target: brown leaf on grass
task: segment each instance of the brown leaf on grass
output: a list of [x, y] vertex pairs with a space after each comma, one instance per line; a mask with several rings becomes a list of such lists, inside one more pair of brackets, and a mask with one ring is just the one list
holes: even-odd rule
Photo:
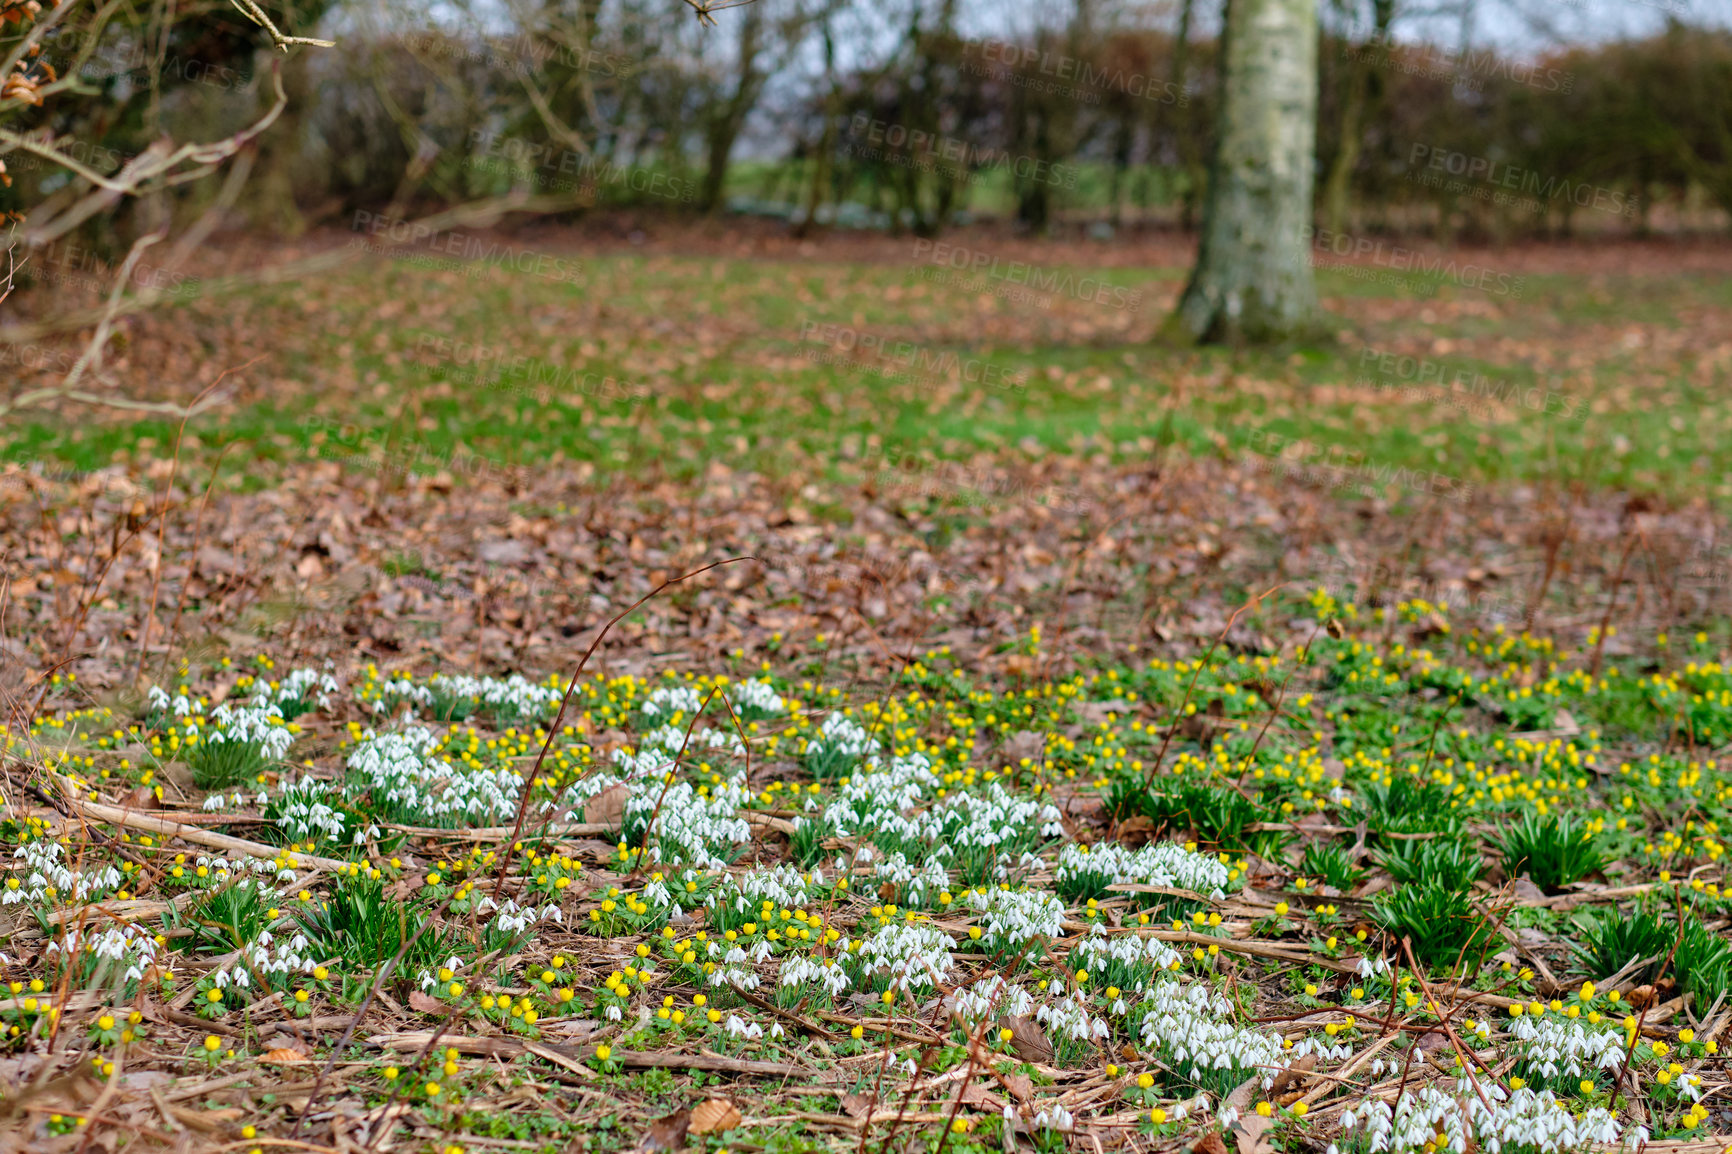
[[840, 1101], [842, 1108], [850, 1117], [861, 1118], [868, 1116], [873, 1110], [873, 1100], [870, 1096], [852, 1092], [847, 1092], [841, 1095]]
[[1027, 1102], [1032, 1098], [1033, 1084], [1031, 1079], [1024, 1074], [1000, 1074], [1000, 1081], [1013, 1096], [1020, 1102]]
[[586, 802], [583, 811], [583, 820], [587, 823], [614, 825], [623, 821], [625, 805], [632, 795], [631, 786], [620, 784], [609, 787]]
[[1054, 1055], [1054, 1046], [1036, 1020], [1021, 1016], [1010, 1016], [1005, 1019], [1005, 1026], [1012, 1031], [1011, 1047], [1020, 1059], [1041, 1064], [1050, 1064]]
[[1225, 1142], [1218, 1132], [1211, 1131], [1200, 1138], [1189, 1148], [1191, 1154], [1230, 1154]]
[[664, 1150], [676, 1150], [684, 1147], [692, 1118], [692, 1110], [682, 1109], [651, 1123], [639, 1140], [636, 1148], [643, 1151]]
[[714, 1098], [704, 1101], [692, 1109], [690, 1115], [690, 1133], [702, 1135], [730, 1130], [739, 1125], [742, 1119], [741, 1112], [727, 1099]]

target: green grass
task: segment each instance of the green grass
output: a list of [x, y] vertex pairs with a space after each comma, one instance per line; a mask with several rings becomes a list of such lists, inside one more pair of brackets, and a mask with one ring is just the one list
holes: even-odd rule
[[[584, 259], [582, 284], [510, 274], [477, 279], [385, 261], [351, 268], [324, 281], [201, 299], [152, 319], [152, 325], [232, 328], [255, 336], [273, 384], [193, 425], [193, 456], [235, 441], [224, 463], [235, 485], [267, 484], [272, 462], [317, 455], [348, 467], [500, 477], [565, 460], [602, 472], [694, 477], [715, 460], [768, 473], [856, 481], [862, 473], [990, 454], [1001, 459], [1063, 454], [1142, 460], [1168, 442], [1196, 455], [1288, 454], [1304, 464], [1352, 462], [1377, 486], [1394, 477], [1456, 494], [1541, 481], [1732, 498], [1732, 417], [1725, 369], [1697, 322], [1732, 305], [1726, 279], [1685, 273], [1669, 277], [1527, 277], [1520, 299], [1477, 292], [1415, 273], [1371, 285], [1327, 269], [1318, 279], [1350, 335], [1337, 345], [1272, 352], [1164, 349], [1148, 340], [1183, 280], [1182, 268], [1069, 268], [1144, 297], [1134, 312], [1059, 297], [1046, 310], [915, 278], [911, 240], [893, 263], [791, 262], [609, 255]], [[50, 459], [80, 470], [170, 451], [176, 430], [170, 421], [78, 421], [16, 419], [0, 442], [0, 460]], [[937, 376], [890, 381], [865, 366], [814, 362], [810, 354], [858, 354], [801, 336], [803, 324], [834, 324], [1025, 379], [1021, 392]], [[1492, 401], [1478, 415], [1448, 403], [1439, 376], [1552, 399], [1550, 415]], [[523, 367], [500, 388], [466, 381], [467, 357], [428, 363], [443, 342], [484, 347]], [[1379, 365], [1381, 352], [1426, 359], [1428, 376]], [[958, 241], [994, 255], [1003, 242]]]

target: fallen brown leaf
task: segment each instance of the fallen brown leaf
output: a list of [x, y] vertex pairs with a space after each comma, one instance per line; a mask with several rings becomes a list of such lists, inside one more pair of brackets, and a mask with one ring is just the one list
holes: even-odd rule
[[408, 1000], [410, 1008], [420, 1012], [448, 1016], [456, 1012], [455, 1008], [446, 1004], [419, 990], [413, 990], [409, 993]]
[[1241, 1116], [1235, 1127], [1237, 1136], [1238, 1154], [1275, 1154], [1275, 1148], [1266, 1137], [1266, 1132], [1274, 1126], [1274, 1120], [1255, 1113], [1250, 1113]]
[[298, 1050], [286, 1047], [279, 1047], [268, 1050], [261, 1056], [260, 1061], [264, 1063], [286, 1065], [309, 1063], [310, 1059]]
[[1038, 1023], [1030, 1018], [1019, 1016], [1010, 1016], [1005, 1019], [1005, 1024], [1012, 1032], [1010, 1043], [1013, 1050], [1021, 1059], [1042, 1064], [1049, 1064], [1054, 1056], [1054, 1046]]
[[692, 1110], [682, 1109], [651, 1123], [638, 1142], [637, 1150], [676, 1150], [684, 1147], [692, 1118]]
[[716, 1098], [707, 1100], [690, 1110], [690, 1133], [705, 1134], [730, 1130], [740, 1124], [742, 1116], [738, 1109], [728, 1100]]
[[583, 822], [614, 825], [623, 821], [625, 804], [633, 794], [630, 785], [618, 784], [604, 790], [586, 802], [583, 811]]

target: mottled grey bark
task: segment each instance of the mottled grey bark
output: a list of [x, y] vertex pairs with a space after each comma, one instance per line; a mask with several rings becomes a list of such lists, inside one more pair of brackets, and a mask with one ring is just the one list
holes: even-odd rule
[[1310, 258], [1318, 71], [1318, 39], [1315, 0], [1229, 0], [1227, 7], [1219, 127], [1204, 211], [1199, 258], [1169, 328], [1179, 338], [1202, 342], [1269, 343], [1316, 335], [1322, 330]]

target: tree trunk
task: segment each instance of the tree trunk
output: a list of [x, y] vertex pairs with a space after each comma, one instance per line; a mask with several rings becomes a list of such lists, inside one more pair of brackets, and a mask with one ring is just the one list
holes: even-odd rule
[[1224, 33], [1221, 100], [1215, 157], [1211, 167], [1198, 260], [1168, 331], [1189, 342], [1265, 343], [1320, 335], [1322, 328], [1310, 258], [1318, 70], [1318, 36], [1315, 0], [1228, 0]]
[[1203, 169], [1197, 158], [1195, 135], [1191, 130], [1192, 119], [1189, 102], [1181, 95], [1188, 91], [1189, 43], [1195, 0], [1182, 0], [1175, 42], [1173, 69], [1175, 86], [1182, 97], [1174, 109], [1175, 134], [1179, 159], [1185, 178], [1182, 194], [1181, 227], [1188, 232], [1194, 225], [1196, 208], [1204, 183]]
[[1363, 46], [1352, 63], [1339, 126], [1339, 147], [1325, 182], [1323, 200], [1324, 227], [1334, 234], [1343, 231], [1346, 225], [1351, 179], [1361, 151], [1361, 125], [1368, 94], [1368, 68], [1364, 58], [1370, 46]]
[[763, 17], [760, 5], [749, 5], [741, 20], [738, 42], [738, 71], [734, 93], [720, 108], [712, 112], [706, 127], [707, 165], [701, 192], [701, 208], [706, 212], [714, 212], [721, 207], [732, 149], [748, 115], [756, 102], [765, 78], [759, 62]]
[[831, 179], [831, 166], [835, 145], [835, 124], [840, 111], [841, 95], [835, 72], [835, 42], [827, 18], [821, 30], [827, 89], [823, 105], [823, 123], [806, 199], [804, 217], [795, 225], [793, 236], [803, 237], [819, 227], [817, 214], [824, 201], [826, 190]]

